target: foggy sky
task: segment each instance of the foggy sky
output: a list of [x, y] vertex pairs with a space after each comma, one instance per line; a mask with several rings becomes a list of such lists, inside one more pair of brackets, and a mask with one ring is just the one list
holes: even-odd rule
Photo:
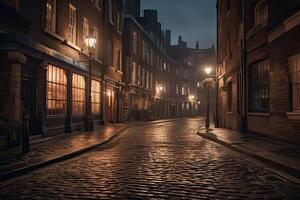
[[178, 35], [182, 35], [183, 40], [187, 41], [189, 47], [194, 47], [197, 40], [199, 42], [200, 48], [204, 48], [211, 47], [212, 44], [215, 44], [216, 38], [216, 7], [215, 9], [216, 1], [214, 0], [141, 0], [141, 9], [154, 9], [158, 10], [158, 14], [159, 20], [162, 24], [162, 29], [171, 29], [172, 33], [172, 44], [177, 43]]

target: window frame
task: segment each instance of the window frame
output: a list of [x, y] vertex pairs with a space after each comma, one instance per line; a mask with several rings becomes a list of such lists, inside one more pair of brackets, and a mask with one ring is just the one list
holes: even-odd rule
[[[92, 79], [91, 86], [91, 110], [92, 114], [101, 114], [101, 85], [100, 81], [99, 81]], [[95, 111], [94, 108], [95, 104], [96, 105], [98, 106], [98, 110]], [[95, 86], [96, 83], [97, 85], [97, 87], [93, 87]], [[95, 96], [95, 95], [97, 95], [96, 99]], [[95, 101], [93, 100], [98, 99]]]
[[295, 112], [300, 113], [300, 53], [296, 53], [298, 54], [295, 54], [290, 57], [289, 58], [290, 74], [292, 98], [292, 112]]
[[248, 107], [249, 112], [256, 113], [269, 113], [270, 111], [270, 76], [269, 72], [270, 70], [269, 61], [270, 60], [266, 59], [265, 60], [261, 60], [254, 63], [250, 65], [249, 72], [249, 109]]
[[[56, 0], [48, 0], [46, 2], [46, 18], [45, 29], [50, 32], [55, 33], [56, 33], [56, 2], [57, 4]], [[50, 15], [51, 15], [49, 19], [48, 17], [49, 15], [48, 10], [49, 12], [48, 7], [48, 5], [49, 1], [52, 1], [53, 2], [52, 7], [52, 11]], [[49, 20], [51, 21], [48, 21]]]
[[[72, 115], [84, 115], [86, 111], [87, 102], [86, 101], [86, 97], [87, 87], [86, 83], [85, 78], [84, 76], [76, 73], [73, 73], [72, 78]], [[76, 106], [80, 106], [81, 107], [79, 112], [74, 112]], [[75, 77], [82, 79], [78, 82], [79, 79], [78, 79], [76, 83]], [[80, 94], [81, 92], [81, 96]]]
[[[62, 116], [66, 116], [67, 114], [68, 95], [67, 97], [68, 90], [68, 82], [67, 71], [64, 69], [51, 64], [47, 65], [46, 86], [46, 110], [47, 116], [51, 117]], [[52, 108], [52, 110], [56, 110], [56, 113], [51, 113], [49, 107], [49, 103], [57, 105], [57, 103], [61, 104], [62, 102], [62, 107], [63, 107], [59, 113], [56, 108]], [[54, 88], [55, 92], [49, 90], [51, 84], [51, 88]], [[62, 72], [62, 74], [58, 76], [57, 72]], [[59, 77], [63, 77], [64, 78], [60, 79], [57, 78]], [[55, 75], [51, 72], [54, 72], [55, 69]], [[61, 92], [65, 90], [65, 93]], [[55, 98], [51, 97], [55, 95]], [[58, 80], [54, 80], [57, 79], [59, 80], [57, 81]], [[63, 82], [58, 82], [62, 81]]]
[[[77, 44], [77, 23], [78, 19], [77, 12], [77, 8], [73, 5], [70, 2], [69, 7], [69, 25], [68, 23], [69, 31], [69, 35], [68, 39], [71, 43], [76, 44]], [[75, 15], [72, 15], [73, 14]]]

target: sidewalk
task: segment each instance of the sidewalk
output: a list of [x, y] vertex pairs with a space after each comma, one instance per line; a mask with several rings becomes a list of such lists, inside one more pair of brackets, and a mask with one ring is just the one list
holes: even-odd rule
[[289, 173], [298, 178], [300, 178], [300, 147], [295, 145], [290, 144], [251, 134], [243, 135], [240, 132], [227, 129], [217, 128], [210, 128], [209, 130], [203, 129], [197, 132], [199, 135], [205, 138], [216, 142], [224, 145], [234, 150], [245, 154], [254, 158], [272, 165], [278, 167], [288, 173]]
[[1, 182], [32, 171], [39, 168], [79, 155], [109, 141], [112, 139], [124, 130], [131, 127], [167, 122], [182, 119], [169, 119], [167, 120], [160, 120], [149, 122], [133, 122], [122, 124], [110, 124], [103, 126], [99, 125], [95, 126], [95, 131], [91, 132], [80, 131], [69, 134], [64, 134], [44, 139], [44, 141], [34, 141], [31, 145], [29, 154], [21, 154], [19, 148], [5, 151], [0, 151], [0, 182]]

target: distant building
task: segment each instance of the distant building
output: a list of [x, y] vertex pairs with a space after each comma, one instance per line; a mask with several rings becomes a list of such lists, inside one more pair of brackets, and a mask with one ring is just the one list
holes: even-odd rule
[[259, 133], [300, 143], [300, 124], [297, 103], [299, 100], [297, 68], [298, 68], [300, 48], [300, 41], [297, 36], [300, 35], [300, 2], [292, 0], [286, 1], [270, 1], [266, 0], [244, 1], [240, 1], [236, 4], [232, 4], [228, 1], [218, 1], [218, 64], [219, 86], [219, 116], [221, 126], [236, 129], [240, 128], [255, 133]]

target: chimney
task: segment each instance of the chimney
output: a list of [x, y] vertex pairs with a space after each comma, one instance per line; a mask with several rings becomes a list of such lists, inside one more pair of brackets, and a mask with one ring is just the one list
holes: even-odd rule
[[165, 34], [166, 36], [166, 45], [169, 46], [171, 45], [171, 30], [166, 30]]
[[197, 40], [195, 48], [197, 50], [199, 50], [199, 42]]
[[125, 14], [130, 14], [134, 17], [136, 18], [140, 17], [140, 13], [141, 11], [140, 6], [141, 8], [140, 0], [125, 0]]
[[146, 9], [148, 10], [144, 10], [144, 17], [149, 19], [154, 22], [157, 22], [158, 20], [158, 15], [157, 10], [152, 10]]

